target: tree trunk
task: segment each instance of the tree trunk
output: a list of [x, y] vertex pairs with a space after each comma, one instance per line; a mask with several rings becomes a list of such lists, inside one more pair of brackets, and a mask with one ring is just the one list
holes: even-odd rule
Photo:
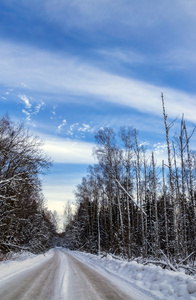
[[166, 249], [167, 257], [169, 257], [169, 248], [168, 231], [168, 226], [167, 213], [167, 209], [166, 192], [165, 178], [164, 171], [164, 159], [162, 162], [162, 169], [163, 185], [163, 189], [164, 205], [164, 211], [165, 227], [165, 233], [166, 245]]
[[145, 244], [144, 226], [143, 210], [142, 191], [141, 179], [141, 175], [140, 168], [141, 170], [140, 163], [140, 150], [138, 145], [136, 129], [135, 131], [135, 138], [136, 150], [137, 168], [138, 175], [139, 193], [139, 200], [140, 208], [141, 220], [142, 238], [142, 242], [143, 256], [146, 256], [145, 249], [146, 249]]
[[156, 178], [155, 165], [154, 158], [154, 154], [152, 151], [152, 158], [153, 174], [153, 191], [154, 197], [155, 213], [155, 241], [156, 247], [155, 252], [157, 257], [158, 256], [159, 246], [159, 236], [158, 219], [157, 202], [157, 195]]
[[166, 135], [167, 144], [168, 156], [169, 175], [170, 176], [171, 198], [171, 200], [173, 207], [173, 231], [175, 244], [174, 245], [174, 250], [173, 248], [176, 257], [178, 257], [179, 253], [178, 246], [179, 242], [178, 241], [178, 231], [177, 220], [177, 216], [176, 203], [174, 195], [174, 187], [172, 169], [171, 158], [171, 154], [169, 138], [169, 132], [170, 126], [168, 126], [167, 121], [167, 116], [165, 110], [163, 94], [162, 93], [162, 98], [163, 112], [165, 125]]

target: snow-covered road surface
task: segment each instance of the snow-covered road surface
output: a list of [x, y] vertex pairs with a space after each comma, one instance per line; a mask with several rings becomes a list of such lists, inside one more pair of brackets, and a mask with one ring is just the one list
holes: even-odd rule
[[35, 265], [33, 264], [22, 270], [16, 273], [0, 283], [0, 300], [17, 300], [22, 299], [20, 300], [26, 299], [25, 300], [29, 299], [33, 300], [34, 299], [54, 299], [55, 293], [54, 283], [55, 281], [55, 277], [58, 276], [58, 269], [60, 265], [60, 260], [59, 255], [56, 251], [53, 256], [40, 262]]
[[14, 274], [0, 279], [0, 299], [3, 300], [49, 300], [47, 299], [56, 300], [60, 299], [75, 300], [101, 300], [112, 299], [110, 300], [149, 299], [144, 295], [141, 299], [141, 294], [137, 297], [131, 295], [131, 290], [127, 285], [122, 285], [122, 288], [116, 287], [116, 280], [112, 283], [111, 281], [83, 263], [74, 257], [68, 252], [67, 253], [59, 249], [53, 251], [53, 254], [41, 260], [35, 264], [29, 265], [21, 270], [15, 270]]
[[71, 251], [61, 248], [59, 249], [52, 249], [43, 255], [35, 255], [27, 253], [23, 253], [9, 261], [0, 262], [0, 300], [85, 300], [102, 300], [106, 299], [115, 300], [129, 299], [136, 300], [173, 300], [177, 299], [190, 300], [196, 300], [196, 277], [183, 274], [184, 273], [165, 270], [153, 265], [145, 266], [134, 261], [128, 262], [120, 258], [116, 259], [109, 255], [103, 257], [76, 251]]
[[104, 300], [108, 299], [115, 300], [125, 300], [134, 299], [128, 294], [117, 288], [114, 284], [94, 270], [85, 265], [69, 254], [65, 254], [67, 261], [67, 265], [69, 272], [67, 272], [68, 276], [67, 277], [67, 299], [72, 300], [80, 299], [83, 300], [99, 300], [103, 299]]

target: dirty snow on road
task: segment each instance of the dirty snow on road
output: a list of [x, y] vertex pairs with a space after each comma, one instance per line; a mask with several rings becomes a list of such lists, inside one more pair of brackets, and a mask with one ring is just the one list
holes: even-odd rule
[[[109, 255], [105, 258], [98, 257], [94, 255], [77, 252], [73, 252], [62, 249], [52, 249], [44, 255], [34, 255], [26, 256], [22, 255], [13, 261], [5, 261], [0, 263], [0, 299], [3, 300], [38, 300], [47, 299], [56, 300], [60, 299], [75, 300], [102, 300], [106, 299], [119, 300], [125, 300], [171, 299], [175, 299], [192, 300], [196, 299], [196, 290], [194, 278], [186, 275], [180, 275], [173, 272], [169, 275], [168, 271], [145, 266], [145, 268], [137, 264], [114, 260]], [[150, 286], [149, 279], [152, 281]], [[170, 279], [166, 280], [167, 276]]]

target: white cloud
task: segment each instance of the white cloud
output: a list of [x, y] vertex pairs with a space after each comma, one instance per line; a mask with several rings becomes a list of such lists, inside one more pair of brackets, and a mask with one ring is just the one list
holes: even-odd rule
[[56, 107], [57, 106], [53, 105], [53, 110], [51, 110], [52, 116], [50, 116], [50, 119], [55, 119], [56, 117]]
[[70, 127], [71, 132], [74, 128], [75, 127], [79, 125], [79, 123], [75, 123], [70, 126]]
[[151, 144], [147, 141], [143, 142], [142, 141], [139, 145], [139, 147], [143, 147], [141, 146], [145, 147], [150, 145]]
[[[94, 132], [94, 128], [90, 128], [92, 127], [88, 124], [82, 123], [82, 125], [78, 124], [80, 123], [75, 123], [71, 125], [70, 124], [69, 130], [67, 132], [68, 135], [73, 136], [75, 134], [80, 134], [78, 133], [83, 134], [88, 132], [90, 133]], [[84, 135], [83, 136], [84, 138]]]
[[27, 116], [26, 119], [27, 121], [31, 121], [31, 114], [27, 111], [23, 109], [22, 108], [22, 112]]
[[29, 88], [28, 87], [25, 83], [21, 82], [21, 86], [25, 88]]
[[[24, 95], [19, 95], [20, 99], [24, 101], [26, 106], [27, 110], [26, 109], [22, 109], [22, 112], [27, 116], [26, 120], [29, 121], [31, 121], [31, 117], [32, 115], [36, 115], [38, 114], [40, 110], [45, 104], [43, 101], [34, 107], [34, 111], [33, 112], [32, 105], [30, 103], [28, 98]], [[32, 125], [33, 127], [33, 124]]]
[[56, 106], [53, 106], [53, 111], [51, 111], [53, 115], [56, 115], [56, 110], [55, 112]]
[[[75, 197], [73, 192], [76, 188], [76, 185], [74, 184], [66, 184], [65, 182], [61, 184], [52, 184], [52, 182], [51, 181], [50, 185], [44, 185], [44, 194], [46, 197], [46, 199], [53, 202], [53, 205], [57, 205], [57, 202], [59, 207], [60, 205], [62, 210], [62, 205], [66, 203], [67, 200], [73, 201]], [[80, 180], [75, 184], [79, 184], [81, 179]], [[50, 206], [50, 209], [54, 209], [56, 208], [51, 208]], [[58, 199], [58, 201], [56, 200], [53, 199]], [[58, 209], [57, 206], [56, 209]]]
[[31, 105], [30, 101], [27, 96], [23, 94], [19, 94], [18, 97], [25, 103], [26, 107], [26, 108], [30, 109], [32, 105]]
[[75, 128], [78, 127], [79, 123], [76, 123], [72, 124], [67, 132], [67, 134], [72, 136]]
[[82, 126], [83, 127], [78, 128], [78, 131], [83, 132], [93, 132], [93, 129], [89, 126], [91, 125], [87, 124], [83, 123]]
[[154, 149], [155, 152], [159, 154], [162, 153], [164, 153], [167, 149], [167, 144], [165, 143], [159, 143], [161, 142], [157, 143], [153, 145]]
[[163, 159], [164, 161], [164, 163], [167, 164], [168, 160], [167, 148], [167, 144], [165, 143], [159, 143], [161, 142], [158, 143], [153, 145], [153, 151], [155, 155], [155, 159], [160, 167], [162, 164]]
[[[162, 167], [162, 163], [164, 160], [164, 163], [167, 167], [168, 163], [168, 156], [167, 145], [164, 141], [163, 143], [158, 142], [158, 143], [152, 145], [151, 149], [149, 144], [149, 148], [148, 146], [146, 153], [146, 157], [149, 164], [152, 160], [152, 152], [154, 152], [154, 156], [155, 162], [159, 167]], [[179, 162], [179, 161], [178, 157], [176, 157], [177, 161], [178, 164]], [[173, 154], [172, 157], [172, 164], [174, 163], [173, 158]], [[167, 171], [166, 172], [169, 170], [166, 168]]]
[[192, 19], [195, 15], [196, 3], [192, 0], [175, 0], [171, 1], [167, 0], [157, 3], [157, 0], [151, 0], [150, 4], [145, 0], [136, 1], [124, 0], [87, 0], [83, 1], [77, 0], [68, 1], [60, 0], [57, 1], [53, 0], [42, 0], [42, 6], [39, 1], [35, 0], [40, 3], [36, 6], [44, 12], [43, 17], [61, 25], [64, 30], [68, 28], [78, 28], [90, 31], [96, 28], [103, 29], [104, 27], [107, 32], [115, 32], [116, 35], [120, 35], [122, 29], [129, 29], [130, 26], [143, 30], [156, 26], [163, 22], [163, 20], [168, 23], [173, 22], [172, 24], [183, 18], [187, 20]]
[[64, 126], [66, 125], [67, 121], [64, 119], [60, 125], [58, 127], [59, 130]]
[[35, 105], [35, 110], [34, 114], [38, 114], [40, 110], [45, 104], [43, 101], [41, 103], [36, 106]]
[[61, 138], [56, 138], [45, 136], [44, 141], [45, 141], [45, 145], [43, 147], [44, 151], [50, 156], [55, 163], [62, 163], [83, 164], [90, 164], [95, 163], [95, 160], [92, 154], [92, 150], [94, 146], [94, 144], [93, 143], [89, 143], [77, 141], [68, 141]]
[[119, 46], [119, 48], [113, 48], [111, 49], [109, 48], [96, 51], [108, 60], [112, 60], [116, 62], [131, 63], [131, 64], [142, 63], [146, 63], [146, 57], [142, 54], [139, 53], [135, 51], [122, 48], [122, 50]]
[[[18, 86], [18, 83], [25, 81], [32, 90], [46, 93], [50, 92], [56, 94], [78, 96], [85, 96], [88, 102], [88, 97], [91, 97], [91, 101], [97, 99], [131, 107], [145, 113], [150, 113], [155, 115], [162, 116], [162, 109], [160, 95], [162, 91], [165, 94], [166, 108], [171, 117], [184, 113], [186, 119], [195, 122], [195, 99], [196, 95], [187, 93], [169, 88], [154, 85], [130, 78], [117, 75], [110, 73], [88, 64], [73, 57], [63, 56], [56, 56], [50, 53], [26, 47], [26, 48], [11, 44], [1, 42], [0, 57], [3, 57], [3, 61], [0, 60], [1, 73], [0, 74], [0, 83], [12, 86]], [[24, 95], [18, 95], [25, 103], [27, 107], [31, 106], [29, 99]], [[56, 101], [64, 101], [65, 97], [56, 97], [61, 100]]]

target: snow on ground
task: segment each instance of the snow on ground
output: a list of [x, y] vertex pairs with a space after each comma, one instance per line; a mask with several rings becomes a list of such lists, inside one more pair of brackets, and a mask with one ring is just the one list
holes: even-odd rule
[[[189, 300], [196, 300], [196, 278], [182, 273], [165, 270], [158, 266], [152, 265], [148, 265], [138, 264], [136, 261], [128, 262], [124, 260], [116, 259], [109, 255], [105, 257], [97, 256], [91, 254], [75, 251], [70, 251], [69, 253], [92, 268], [96, 269], [101, 274], [114, 282], [114, 280], [121, 285], [129, 285], [135, 295], [137, 295], [137, 291], [147, 296], [147, 299], [162, 299], [172, 300], [176, 299]], [[15, 256], [10, 260], [0, 262], [0, 280], [1, 282], [8, 279], [13, 276], [17, 276], [21, 271], [26, 270], [33, 266], [39, 265], [50, 259], [54, 254], [54, 248], [45, 254], [37, 255], [26, 253]], [[61, 255], [62, 251], [68, 251], [62, 248], [59, 252], [61, 262], [58, 266], [59, 270], [55, 285], [62, 291], [67, 289], [67, 269], [65, 256]]]
[[27, 269], [32, 266], [34, 266], [45, 260], [50, 258], [53, 254], [53, 250], [51, 250], [47, 252], [48, 253], [38, 255], [27, 252], [24, 252], [20, 254], [15, 254], [13, 255], [11, 260], [7, 260], [0, 262], [0, 281], [6, 280], [14, 275], [16, 275], [22, 271]]
[[163, 270], [161, 267], [153, 265], [146, 265], [140, 264], [134, 261], [130, 262], [115, 259], [108, 255], [102, 258], [91, 254], [76, 251], [72, 252], [72, 254], [81, 261], [96, 269], [100, 271], [103, 270], [109, 275], [112, 274], [117, 275], [121, 278], [131, 283], [135, 287], [144, 292], [144, 289], [147, 293], [149, 292], [160, 299], [175, 300], [173, 299], [192, 300], [196, 300], [196, 276], [194, 277], [185, 274], [180, 272], [176, 272], [167, 270]]

